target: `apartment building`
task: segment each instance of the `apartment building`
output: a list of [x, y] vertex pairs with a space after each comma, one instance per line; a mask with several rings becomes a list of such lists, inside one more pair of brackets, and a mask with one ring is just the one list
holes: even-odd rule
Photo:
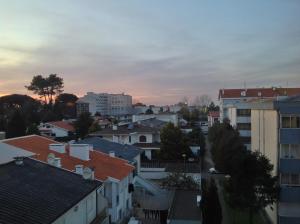
[[261, 100], [252, 104], [251, 117], [251, 128], [252, 134], [251, 149], [254, 151], [259, 151], [268, 157], [274, 166], [274, 170], [273, 174], [278, 176], [280, 181], [280, 199], [278, 204], [268, 208], [266, 210], [274, 224], [293, 224], [300, 223], [300, 138], [300, 96], [294, 96], [286, 99], [278, 100]]
[[223, 89], [219, 90], [220, 114], [220, 121], [222, 122], [224, 118], [229, 119], [232, 126], [236, 128], [239, 132], [243, 142], [247, 149], [250, 150], [251, 148], [251, 106], [253, 101], [260, 99], [282, 99], [291, 96], [295, 95], [300, 94], [300, 88], [279, 88], [273, 87], [271, 88], [233, 89]]
[[93, 115], [97, 112], [98, 112], [102, 115], [114, 116], [121, 115], [131, 114], [132, 112], [132, 96], [128, 95], [123, 94], [125, 93], [119, 94], [97, 93], [91, 92], [87, 92], [87, 94], [79, 99], [76, 103], [77, 103], [77, 111], [78, 113], [84, 111], [86, 112], [87, 106], [88, 103], [88, 111]]

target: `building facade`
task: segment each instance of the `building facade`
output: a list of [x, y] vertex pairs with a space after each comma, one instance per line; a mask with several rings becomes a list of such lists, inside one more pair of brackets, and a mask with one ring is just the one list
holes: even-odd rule
[[132, 112], [132, 96], [128, 95], [123, 94], [125, 93], [120, 94], [96, 93], [91, 92], [87, 92], [87, 94], [79, 99], [77, 103], [77, 112], [86, 111], [87, 103], [88, 105], [88, 111], [93, 115], [97, 112], [104, 116], [108, 115], [109, 116], [113, 116], [131, 114]]
[[266, 99], [283, 99], [287, 97], [295, 95], [300, 94], [300, 88], [279, 88], [274, 87], [270, 88], [261, 88], [239, 89], [223, 89], [219, 90], [220, 114], [220, 121], [222, 122], [225, 118], [230, 120], [230, 124], [238, 130], [243, 142], [247, 149], [251, 150], [251, 106], [253, 101]]
[[252, 133], [252, 150], [259, 151], [268, 157], [274, 166], [274, 170], [273, 174], [278, 176], [280, 181], [280, 196], [278, 204], [266, 209], [273, 223], [286, 224], [291, 224], [300, 223], [300, 147], [300, 96], [297, 97], [293, 97], [283, 100], [255, 103], [251, 112], [251, 121], [252, 125], [251, 129]]

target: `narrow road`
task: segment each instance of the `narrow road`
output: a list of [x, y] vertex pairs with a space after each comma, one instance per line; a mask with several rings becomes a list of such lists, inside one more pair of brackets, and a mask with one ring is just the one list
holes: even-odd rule
[[226, 209], [227, 207], [224, 198], [222, 190], [223, 192], [223, 190], [220, 183], [220, 179], [224, 179], [223, 175], [212, 174], [208, 174], [208, 172], [209, 168], [214, 167], [215, 167], [214, 163], [212, 159], [211, 150], [211, 146], [206, 136], [206, 149], [204, 157], [204, 166], [203, 173], [202, 177], [205, 178], [213, 177], [215, 181], [218, 191], [218, 195], [220, 203], [222, 210], [222, 224], [231, 224], [229, 219], [227, 210]]

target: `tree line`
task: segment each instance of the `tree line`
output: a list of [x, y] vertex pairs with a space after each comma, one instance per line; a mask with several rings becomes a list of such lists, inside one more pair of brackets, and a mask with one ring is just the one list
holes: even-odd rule
[[246, 149], [242, 142], [238, 131], [233, 128], [228, 120], [224, 120], [224, 123], [217, 123], [209, 129], [208, 139], [212, 145], [212, 155], [217, 170], [230, 176], [225, 186], [228, 202], [231, 207], [242, 210], [248, 210], [249, 218], [249, 223], [253, 224], [253, 217], [254, 213], [268, 206], [272, 206], [278, 199], [278, 184], [277, 177], [272, 175], [273, 166], [265, 156], [257, 152], [253, 152]]

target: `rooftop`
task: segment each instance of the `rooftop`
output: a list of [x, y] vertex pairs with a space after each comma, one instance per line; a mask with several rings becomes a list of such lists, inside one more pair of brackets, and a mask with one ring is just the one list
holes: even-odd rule
[[95, 150], [108, 154], [109, 154], [110, 151], [114, 151], [116, 156], [117, 157], [133, 162], [136, 156], [140, 154], [141, 150], [138, 148], [134, 146], [125, 144], [125, 145], [113, 142], [103, 139], [99, 137], [89, 137], [74, 143], [83, 144], [89, 144], [93, 145], [94, 149]]
[[[240, 89], [220, 89], [219, 92], [219, 99], [224, 98], [232, 98], [251, 97], [264, 97], [269, 98], [267, 97], [287, 96], [291, 96], [295, 95], [300, 94], [300, 88], [278, 88], [272, 87], [274, 88], [260, 88]], [[242, 94], [244, 91], [246, 95], [242, 96]]]
[[169, 217], [170, 220], [178, 220], [201, 221], [202, 217], [201, 208], [197, 206], [197, 195], [201, 195], [199, 191], [198, 191], [177, 190], [176, 190], [173, 201], [172, 206], [170, 210]]
[[142, 133], [153, 133], [159, 131], [159, 129], [154, 127], [147, 126], [138, 124], [134, 124], [134, 125], [129, 124], [129, 125], [118, 126], [117, 129], [118, 130], [113, 130], [113, 128], [111, 127], [105, 128], [101, 130], [90, 134], [92, 136], [113, 135], [111, 134], [128, 135], [135, 132]]
[[26, 150], [34, 153], [37, 160], [47, 162], [47, 157], [49, 153], [53, 153], [57, 157], [61, 158], [62, 168], [72, 171], [76, 170], [75, 169], [75, 165], [82, 165], [88, 167], [94, 167], [95, 171], [95, 178], [99, 180], [104, 181], [109, 177], [119, 180], [121, 180], [130, 174], [134, 170], [134, 166], [130, 165], [127, 161], [122, 159], [111, 157], [104, 153], [94, 150], [89, 152], [90, 160], [87, 161], [76, 158], [69, 155], [69, 148], [67, 147], [65, 153], [60, 153], [49, 149], [49, 144], [54, 144], [59, 142], [40, 136], [34, 135], [16, 138], [8, 139], [1, 142]]
[[22, 165], [16, 165], [14, 161], [0, 166], [0, 222], [3, 224], [15, 224], [36, 223], [45, 224], [54, 222], [58, 218], [75, 205], [90, 193], [101, 185], [100, 181], [84, 180], [81, 175], [78, 175], [32, 159], [25, 158]]
[[47, 123], [62, 129], [64, 129], [71, 132], [74, 132], [75, 130], [74, 126], [68, 122], [64, 121], [52, 121], [50, 122], [45, 122]]

